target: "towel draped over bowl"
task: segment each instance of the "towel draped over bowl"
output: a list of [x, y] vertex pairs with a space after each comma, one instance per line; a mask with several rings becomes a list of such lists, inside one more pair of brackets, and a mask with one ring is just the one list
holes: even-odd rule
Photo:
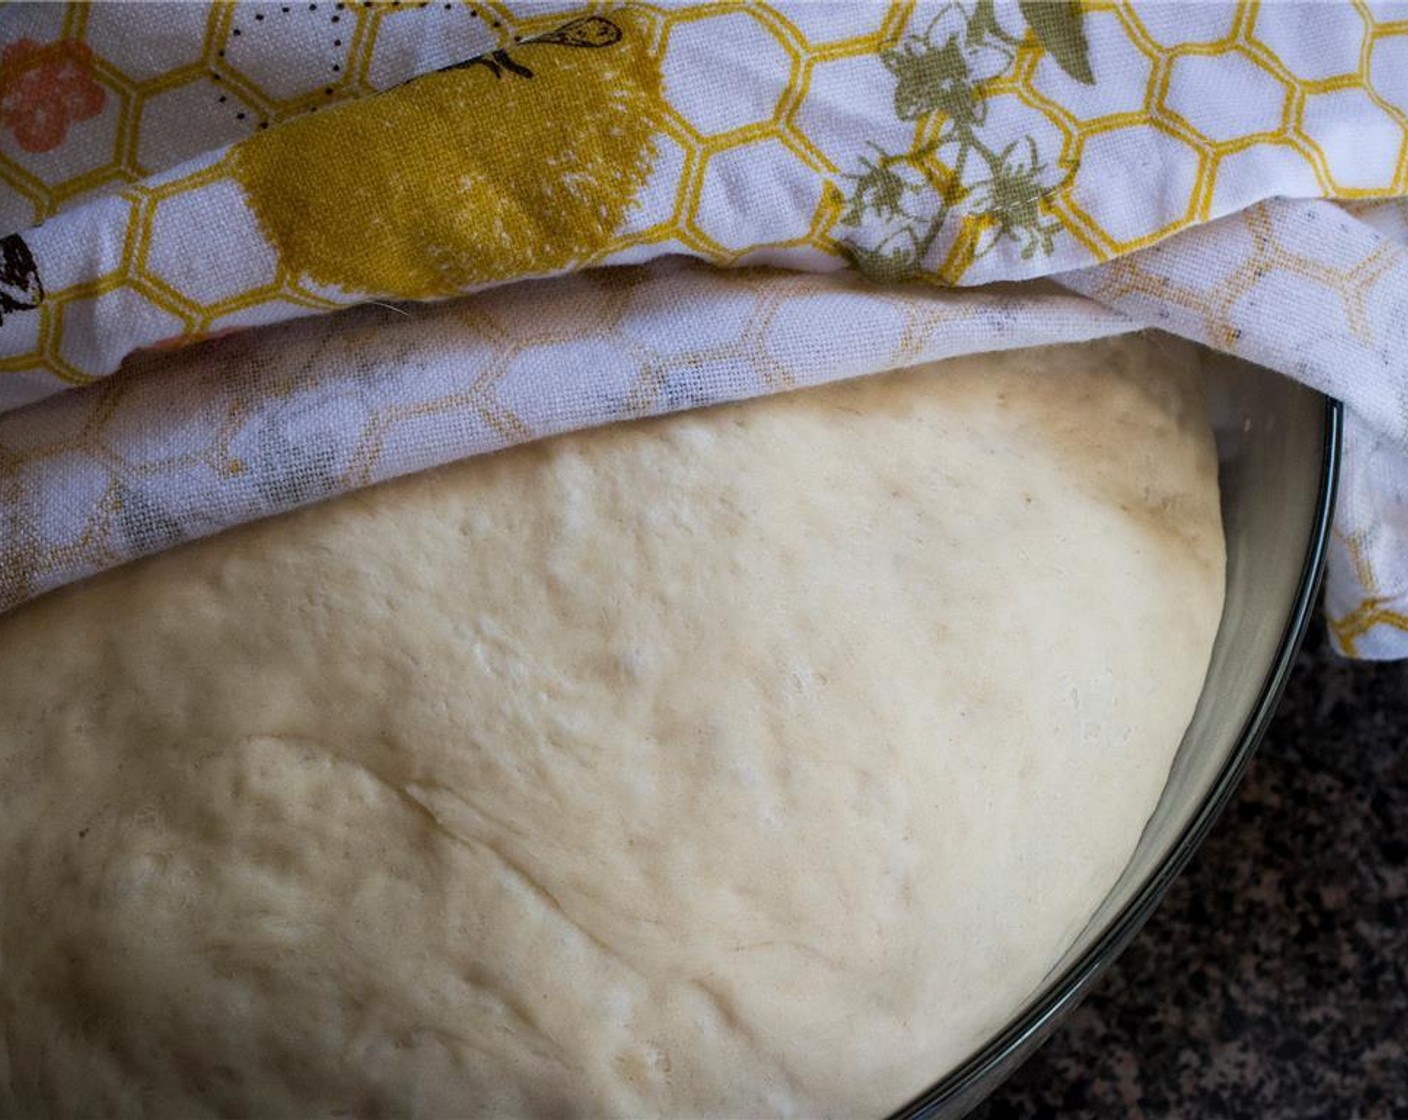
[[1326, 596], [1331, 630], [1344, 653], [1368, 658], [1408, 654], [1408, 3], [1135, 3], [1087, 0], [600, 4], [320, 2], [15, 5], [0, 11], [0, 611], [67, 582], [179, 542], [396, 475], [570, 429], [763, 394], [962, 353], [1073, 341], [1154, 326], [1278, 370], [1346, 401], [1346, 452]]

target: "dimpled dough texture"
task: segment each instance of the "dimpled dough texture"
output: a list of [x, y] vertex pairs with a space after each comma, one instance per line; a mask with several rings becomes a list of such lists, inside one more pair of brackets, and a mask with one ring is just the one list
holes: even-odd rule
[[1120, 872], [1156, 800], [1199, 691], [1221, 609], [1223, 561], [1214, 453], [1187, 350], [1139, 338], [982, 357], [550, 440], [378, 487], [161, 555], [42, 599], [0, 622], [0, 1111], [4, 1116], [858, 1116], [883, 1114], [938, 1078], [1028, 997]]

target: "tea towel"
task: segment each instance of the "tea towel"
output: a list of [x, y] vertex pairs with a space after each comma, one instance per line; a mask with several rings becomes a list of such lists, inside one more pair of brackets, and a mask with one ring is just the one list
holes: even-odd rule
[[[0, 277], [0, 564], [0, 599], [7, 603], [158, 547], [397, 473], [562, 429], [873, 371], [939, 354], [1096, 335], [1153, 324], [1263, 363], [1341, 396], [1349, 407], [1349, 449], [1328, 598], [1340, 646], [1359, 656], [1408, 655], [1404, 486], [1408, 476], [1408, 222], [1408, 4], [1123, 2], [1084, 0], [619, 4], [363, 3], [14, 4], [0, 11]], [[130, 357], [257, 325], [249, 336], [173, 354]], [[267, 325], [365, 303], [398, 304], [278, 327]]]

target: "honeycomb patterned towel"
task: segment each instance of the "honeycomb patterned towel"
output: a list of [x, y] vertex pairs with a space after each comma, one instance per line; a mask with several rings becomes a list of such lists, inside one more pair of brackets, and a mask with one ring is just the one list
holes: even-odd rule
[[1154, 325], [1270, 366], [1347, 401], [1348, 452], [1327, 597], [1340, 648], [1362, 657], [1408, 656], [1408, 27], [1408, 3], [1073, 0], [602, 4], [243, 1], [237, 3], [9, 4], [0, 17], [0, 609], [137, 555], [383, 478], [566, 429], [763, 393], [951, 354], [1100, 336]]

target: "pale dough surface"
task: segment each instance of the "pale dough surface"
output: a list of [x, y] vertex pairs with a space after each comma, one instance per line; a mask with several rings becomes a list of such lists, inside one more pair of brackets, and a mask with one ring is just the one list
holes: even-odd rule
[[1186, 350], [1140, 338], [991, 356], [552, 440], [359, 493], [163, 555], [39, 600], [0, 623], [0, 1114], [313, 1117], [881, 1115], [932, 1082], [1025, 1000], [1118, 875], [1155, 801], [1198, 694], [1221, 609], [1224, 564], [1213, 449]]

